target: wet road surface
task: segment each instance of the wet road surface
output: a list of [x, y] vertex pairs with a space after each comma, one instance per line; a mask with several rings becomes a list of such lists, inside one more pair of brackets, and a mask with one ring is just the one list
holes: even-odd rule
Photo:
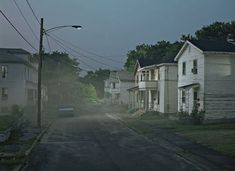
[[151, 141], [143, 136], [136, 133], [118, 121], [109, 117], [103, 113], [99, 114], [94, 114], [82, 115], [78, 117], [64, 118], [58, 119], [51, 127], [34, 150], [26, 171], [143, 171], [172, 170], [199, 170], [198, 168], [176, 154]]

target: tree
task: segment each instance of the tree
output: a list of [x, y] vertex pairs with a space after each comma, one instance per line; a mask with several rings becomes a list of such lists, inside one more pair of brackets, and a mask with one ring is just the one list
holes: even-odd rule
[[52, 105], [71, 104], [77, 105], [78, 104], [82, 101], [86, 99], [96, 98], [96, 94], [94, 91], [94, 87], [91, 86], [93, 85], [85, 85], [84, 83], [80, 83], [78, 80], [79, 74], [79, 64], [76, 59], [74, 59], [70, 58], [68, 54], [59, 52], [55, 52], [49, 53], [45, 53], [43, 56], [42, 82], [47, 88], [48, 90], [48, 103]]
[[93, 72], [94, 71], [89, 71], [86, 76], [85, 76], [82, 78], [79, 79], [84, 83], [88, 84], [92, 84], [94, 86], [97, 93], [97, 97], [102, 98], [104, 97], [104, 80], [105, 80], [109, 77], [110, 71], [111, 70], [105, 69], [101, 69], [97, 70]]
[[226, 22], [228, 23], [221, 22], [217, 22], [210, 24], [212, 25], [202, 27], [202, 28], [195, 32], [195, 36], [188, 34], [183, 34], [180, 39], [180, 41], [177, 41], [173, 43], [163, 40], [153, 45], [144, 44], [136, 46], [136, 50], [132, 50], [127, 53], [127, 60], [124, 66], [128, 71], [133, 71], [133, 69], [137, 59], [155, 59], [155, 61], [159, 63], [168, 62], [173, 62], [174, 58], [182, 46], [185, 41], [195, 39], [199, 40], [203, 39], [216, 40], [226, 40], [228, 35], [233, 38], [235, 39], [235, 21], [231, 21], [233, 22]]

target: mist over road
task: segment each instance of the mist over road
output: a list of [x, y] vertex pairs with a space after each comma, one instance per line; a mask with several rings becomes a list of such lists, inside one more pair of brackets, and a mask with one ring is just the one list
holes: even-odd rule
[[103, 171], [107, 170], [110, 171], [129, 171], [133, 170], [137, 171], [176, 170], [199, 170], [188, 162], [178, 156], [172, 152], [163, 148], [161, 146], [134, 132], [118, 121], [109, 117], [103, 112], [95, 112], [95, 110], [77, 117], [63, 118], [56, 120], [49, 130], [47, 134], [45, 134], [41, 141], [32, 153], [32, 157], [26, 170], [29, 171]]

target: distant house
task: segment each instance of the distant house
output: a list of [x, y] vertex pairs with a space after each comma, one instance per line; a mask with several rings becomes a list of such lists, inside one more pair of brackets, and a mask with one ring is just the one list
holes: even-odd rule
[[[0, 112], [4, 113], [9, 111], [12, 105], [18, 105], [22, 107], [36, 105], [37, 95], [37, 63], [32, 62], [32, 57], [30, 53], [25, 50], [21, 49], [0, 48]], [[47, 89], [43, 88], [44, 98]]]
[[127, 89], [128, 89], [134, 85], [134, 79], [133, 74], [127, 71], [122, 70], [120, 71], [111, 71], [108, 79], [104, 81], [105, 83], [105, 88], [104, 90], [105, 94], [105, 98], [106, 102], [110, 103], [119, 104], [128, 104], [128, 93]]
[[173, 113], [177, 112], [177, 63], [163, 63], [159, 64], [156, 60], [143, 59], [139, 59], [136, 63], [134, 72], [135, 80], [135, 86], [129, 89], [130, 101], [130, 108], [135, 109], [147, 111], [157, 111], [163, 113]]
[[199, 108], [199, 110], [204, 110], [206, 113], [206, 119], [235, 118], [235, 45], [231, 43], [223, 41], [195, 40], [191, 41], [186, 41], [181, 49], [175, 58], [176, 61], [178, 61], [178, 111], [182, 110], [191, 113], [195, 106]]

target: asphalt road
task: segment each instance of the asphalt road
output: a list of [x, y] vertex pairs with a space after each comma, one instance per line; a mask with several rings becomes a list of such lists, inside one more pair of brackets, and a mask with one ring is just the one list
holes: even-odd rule
[[168, 150], [144, 137], [136, 133], [118, 121], [109, 117], [103, 113], [90, 113], [90, 114], [69, 118], [60, 118], [52, 125], [47, 134], [45, 134], [41, 141], [33, 152], [26, 171], [134, 171], [181, 170], [200, 170], [186, 160], [182, 158], [173, 152]]

